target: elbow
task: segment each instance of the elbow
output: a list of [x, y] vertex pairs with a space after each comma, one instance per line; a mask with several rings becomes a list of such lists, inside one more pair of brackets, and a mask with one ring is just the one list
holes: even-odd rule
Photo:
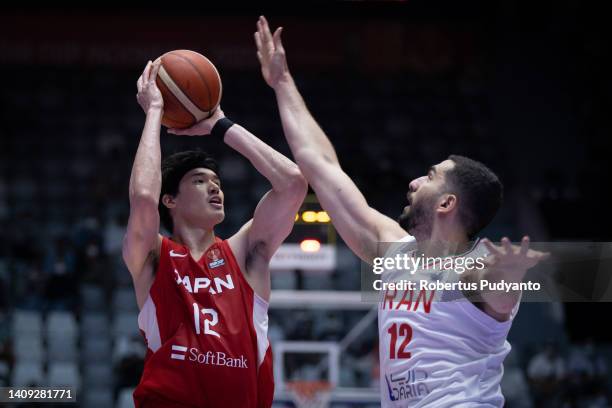
[[149, 189], [139, 188], [141, 189], [136, 189], [130, 188], [129, 194], [130, 202], [148, 202], [153, 201], [157, 205], [159, 198], [159, 193], [155, 191]]
[[316, 172], [322, 167], [330, 164], [339, 167], [339, 163], [335, 157], [330, 156], [324, 152], [320, 152], [308, 147], [298, 149], [294, 154], [295, 159], [300, 168], [308, 177], [311, 173]]
[[130, 205], [131, 211], [137, 211], [140, 213], [149, 213], [157, 215], [159, 200], [159, 196], [158, 194], [141, 191], [142, 192], [130, 193]]
[[308, 168], [316, 166], [319, 160], [325, 160], [321, 155], [311, 148], [307, 147], [304, 147], [297, 150], [294, 155], [296, 161], [301, 168]]
[[308, 183], [306, 179], [297, 166], [295, 166], [289, 173], [287, 177], [287, 190], [291, 192], [292, 195], [301, 200], [305, 197], [308, 189]]

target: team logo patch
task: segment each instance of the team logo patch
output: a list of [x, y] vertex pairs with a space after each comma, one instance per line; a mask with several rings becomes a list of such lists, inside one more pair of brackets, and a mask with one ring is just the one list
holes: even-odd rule
[[185, 354], [187, 350], [187, 347], [173, 344], [172, 347], [171, 359], [181, 360], [185, 360]]
[[220, 258], [221, 252], [218, 248], [214, 248], [209, 251], [208, 250], [207, 257], [210, 261], [208, 264], [210, 269], [215, 268], [221, 266], [225, 264], [224, 258]]
[[389, 398], [392, 401], [418, 399], [422, 398], [430, 392], [426, 383], [429, 374], [423, 370], [408, 370], [404, 376], [391, 374], [390, 376], [385, 375]]

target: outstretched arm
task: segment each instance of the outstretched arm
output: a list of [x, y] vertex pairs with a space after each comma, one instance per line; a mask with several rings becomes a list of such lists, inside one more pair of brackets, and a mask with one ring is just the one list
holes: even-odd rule
[[326, 135], [310, 113], [289, 72], [281, 39], [282, 28], [278, 28], [272, 35], [265, 17], [260, 17], [255, 35], [257, 51], [264, 79], [274, 89], [276, 96], [285, 136], [298, 165], [315, 192], [323, 208], [328, 212], [335, 227], [346, 243], [363, 261], [370, 262], [379, 253], [378, 241], [396, 241], [407, 234], [398, 223], [370, 207], [357, 187], [340, 166], [333, 146]]

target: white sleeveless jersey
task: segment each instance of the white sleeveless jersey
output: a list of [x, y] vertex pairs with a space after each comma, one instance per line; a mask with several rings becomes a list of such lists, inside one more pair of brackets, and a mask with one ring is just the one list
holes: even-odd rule
[[[478, 308], [463, 296], [461, 292], [420, 291], [414, 290], [381, 291], [384, 297], [378, 307], [380, 349], [380, 368], [381, 402], [383, 407], [502, 407], [504, 403], [500, 385], [503, 373], [503, 361], [511, 348], [506, 338], [518, 308], [518, 302], [509, 321], [499, 322]], [[387, 252], [386, 256], [391, 257], [415, 247], [416, 241], [411, 235], [402, 240]], [[475, 258], [487, 255], [486, 247], [477, 241], [471, 250], [459, 256]], [[386, 271], [381, 274], [382, 282], [398, 281], [398, 272]], [[421, 278], [418, 272], [411, 279], [444, 280], [435, 274], [422, 272]], [[459, 275], [452, 271], [445, 273], [446, 280], [459, 279]], [[406, 272], [402, 271], [402, 276], [406, 278]], [[446, 298], [454, 301], [442, 301]]]

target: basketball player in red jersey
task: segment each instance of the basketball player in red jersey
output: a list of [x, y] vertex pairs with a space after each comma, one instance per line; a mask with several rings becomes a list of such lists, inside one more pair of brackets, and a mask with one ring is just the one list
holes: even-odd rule
[[[163, 100], [155, 81], [160, 64], [149, 62], [138, 82], [138, 101], [147, 116], [133, 166], [129, 185], [130, 215], [123, 245], [123, 258], [132, 276], [140, 311], [138, 322], [148, 347], [143, 375], [134, 395], [136, 407], [270, 407], [274, 389], [270, 349], [267, 337], [267, 309], [270, 292], [269, 260], [292, 229], [295, 215], [306, 194], [307, 183], [295, 164], [243, 128], [227, 120], [220, 108], [209, 118], [185, 130], [170, 130], [171, 133], [194, 136], [213, 134], [246, 157], [260, 173], [270, 181], [272, 188], [260, 201], [251, 220], [226, 241], [215, 236], [214, 227], [224, 219], [223, 195], [215, 161], [201, 151], [177, 153], [161, 161], [160, 134]], [[159, 234], [160, 215], [172, 235], [167, 237]]]

